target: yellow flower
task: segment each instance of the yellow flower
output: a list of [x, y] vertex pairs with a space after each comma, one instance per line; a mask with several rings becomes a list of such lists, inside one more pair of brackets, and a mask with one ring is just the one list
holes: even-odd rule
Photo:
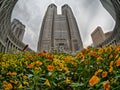
[[99, 56], [97, 59], [98, 60], [103, 60], [103, 58]]
[[23, 79], [27, 79], [28, 78], [25, 74], [23, 77]]
[[36, 61], [36, 65], [42, 65], [42, 62], [38, 61]]
[[28, 85], [29, 83], [25, 81], [23, 83], [24, 85]]
[[95, 75], [93, 76], [92, 77], [89, 81], [89, 85], [92, 86], [93, 86], [99, 82], [99, 78]]
[[69, 84], [70, 84], [71, 81], [67, 78], [69, 77], [66, 78], [66, 83]]
[[99, 73], [103, 71], [104, 70], [100, 69], [98, 71]]
[[102, 78], [105, 78], [107, 76], [108, 72], [104, 71], [103, 73], [102, 71]]
[[110, 90], [110, 86], [108, 81], [105, 81], [103, 84], [104, 90]]
[[3, 81], [3, 84], [6, 85], [7, 83], [7, 81]]
[[12, 83], [15, 82], [13, 80], [9, 80], [11, 84]]
[[41, 69], [39, 67], [35, 67], [34, 69], [35, 71], [39, 71]]
[[14, 81], [14, 84], [18, 84], [18, 81]]
[[48, 78], [45, 82], [46, 85], [50, 87], [51, 86], [49, 80], [48, 82]]
[[116, 66], [119, 67], [120, 65], [120, 59], [119, 57], [116, 63]]
[[20, 84], [18, 88], [23, 88], [22, 84]]
[[98, 69], [95, 73], [94, 75], [99, 75], [97, 74], [103, 71], [102, 69]]
[[69, 68], [65, 67], [64, 66], [63, 71], [67, 72], [69, 70], [67, 69]]

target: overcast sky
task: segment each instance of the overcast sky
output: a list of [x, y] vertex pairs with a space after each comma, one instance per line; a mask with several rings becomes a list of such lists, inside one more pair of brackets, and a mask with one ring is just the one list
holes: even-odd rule
[[23, 41], [24, 43], [29, 44], [30, 48], [31, 48], [36, 51], [37, 47], [37, 44], [40, 30], [43, 18], [47, 8], [49, 4], [53, 3], [57, 5], [58, 9], [58, 12], [60, 15], [61, 11], [61, 6], [65, 4], [68, 4], [71, 8], [73, 12], [75, 17], [78, 24], [79, 29], [83, 43], [84, 47], [88, 47], [87, 46], [92, 44], [91, 34], [95, 29], [97, 26], [101, 26], [104, 32], [112, 31], [115, 25], [115, 23], [113, 19], [110, 15], [102, 6], [99, 0], [19, 0], [15, 7], [13, 11], [12, 18], [16, 18], [18, 19], [26, 26], [26, 30]]

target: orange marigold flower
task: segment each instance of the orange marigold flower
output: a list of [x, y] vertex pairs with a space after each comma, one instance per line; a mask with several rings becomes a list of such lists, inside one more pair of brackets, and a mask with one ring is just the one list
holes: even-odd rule
[[46, 85], [50, 87], [51, 86], [49, 81], [48, 78], [45, 82]]
[[113, 56], [112, 53], [109, 57], [110, 59], [114, 57]]
[[119, 57], [116, 63], [116, 66], [119, 67], [120, 65], [120, 59]]
[[111, 61], [110, 63], [110, 67], [112, 67], [114, 63], [114, 61]]
[[93, 57], [95, 56], [95, 53], [94, 52], [90, 52], [89, 55]]
[[53, 58], [53, 57], [49, 55], [49, 56], [46, 57], [50, 60], [54, 59]]
[[105, 78], [107, 76], [108, 72], [104, 71], [103, 73], [102, 71], [102, 78]]
[[16, 72], [12, 72], [12, 75], [16, 76], [18, 74]]
[[82, 52], [84, 54], [88, 51], [85, 49], [83, 49]]
[[35, 64], [36, 63], [32, 63], [30, 64], [25, 68], [32, 68]]
[[18, 74], [15, 72], [8, 72], [7, 75], [12, 75], [16, 76]]
[[89, 62], [90, 61], [85, 61], [85, 65], [86, 63], [88, 66]]
[[48, 65], [47, 67], [49, 71], [53, 71], [54, 70], [54, 66]]
[[8, 72], [7, 75], [11, 75], [11, 72]]
[[99, 78], [95, 75], [93, 76], [92, 77], [89, 81], [89, 85], [91, 86], [95, 86], [94, 85], [99, 82]]
[[46, 55], [46, 52], [41, 52], [43, 53], [39, 53], [38, 56], [43, 57]]
[[5, 87], [6, 90], [9, 90], [13, 88], [12, 84], [6, 84]]
[[109, 70], [109, 72], [112, 72], [113, 71], [113, 67], [110, 67]]
[[106, 90], [110, 90], [110, 86], [108, 81], [105, 81], [103, 84], [104, 89]]
[[103, 60], [103, 58], [99, 56], [97, 59], [98, 60]]

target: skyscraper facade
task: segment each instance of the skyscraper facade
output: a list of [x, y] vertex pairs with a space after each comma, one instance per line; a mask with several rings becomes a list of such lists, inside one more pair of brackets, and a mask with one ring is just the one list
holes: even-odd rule
[[99, 45], [101, 43], [106, 39], [105, 35], [101, 27], [99, 26], [92, 32], [91, 36], [93, 41], [93, 43], [95, 47]]
[[62, 6], [62, 14], [58, 15], [57, 13], [57, 9], [56, 5], [52, 4], [50, 5], [49, 5], [45, 14], [42, 24], [39, 38], [37, 50], [38, 52], [43, 51], [43, 50], [48, 51], [52, 49], [56, 49], [54, 50], [60, 49], [64, 50], [68, 52], [75, 52], [79, 51], [83, 49], [83, 45], [79, 31], [76, 20], [70, 7], [66, 4]]
[[24, 36], [25, 30], [25, 25], [22, 24], [19, 20], [15, 19], [12, 21], [11, 28], [12, 31], [14, 35], [15, 34], [16, 37], [21, 41], [22, 41]]

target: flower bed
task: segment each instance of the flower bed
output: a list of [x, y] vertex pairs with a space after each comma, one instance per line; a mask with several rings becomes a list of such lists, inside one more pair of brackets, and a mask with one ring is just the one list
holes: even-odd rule
[[19, 90], [17, 89], [30, 90], [80, 90], [108, 90], [112, 89], [117, 90], [120, 88], [120, 46], [116, 46], [116, 47], [111, 46], [109, 47], [105, 47], [98, 49], [89, 47], [81, 52], [80, 52], [75, 55], [48, 53], [44, 52], [40, 53], [31, 53], [27, 52], [11, 54], [0, 54], [0, 71], [1, 69], [0, 76], [0, 89], [10, 90], [14, 89]]

